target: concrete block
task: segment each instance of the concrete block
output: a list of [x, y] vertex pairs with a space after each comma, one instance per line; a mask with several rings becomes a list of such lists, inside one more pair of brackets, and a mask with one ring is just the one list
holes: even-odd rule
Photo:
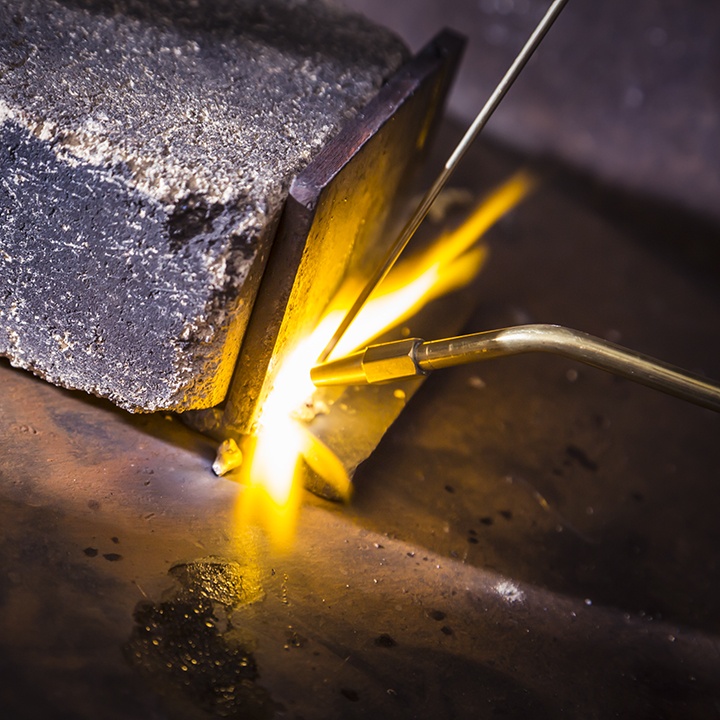
[[204, 0], [6, 0], [0, 7], [0, 355], [56, 384], [100, 395], [131, 411], [182, 410], [210, 407], [223, 400], [289, 183], [345, 121], [364, 105], [405, 58], [405, 48], [395, 36], [359, 17], [320, 2]]

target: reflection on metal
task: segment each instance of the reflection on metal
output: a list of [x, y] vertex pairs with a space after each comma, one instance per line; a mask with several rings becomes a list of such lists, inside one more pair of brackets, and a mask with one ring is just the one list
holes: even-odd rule
[[464, 155], [472, 144], [557, 18], [568, 0], [555, 0], [542, 19], [469, 128], [420, 202], [418, 206], [383, 259], [364, 286], [321, 354], [317, 362], [323, 362], [328, 358], [375, 288], [389, 272], [428, 213], [433, 203]]
[[311, 375], [313, 382], [318, 386], [367, 384], [378, 383], [426, 374], [433, 370], [489, 359], [531, 352], [545, 352], [564, 356], [607, 371], [715, 411], [720, 411], [720, 385], [648, 356], [578, 331], [555, 325], [538, 324], [513, 327], [427, 342], [414, 338], [371, 346], [363, 350], [313, 368]]
[[[349, 477], [353, 477], [359, 465], [372, 454], [387, 431], [422, 384], [422, 378], [417, 377], [399, 382], [361, 387], [338, 387], [317, 388], [314, 398], [331, 402], [329, 413], [315, 418], [309, 429], [317, 441], [330, 449]], [[327, 478], [326, 468], [314, 468], [306, 463], [300, 467], [300, 480], [308, 490], [326, 499], [340, 501], [344, 498]], [[441, 313], [436, 311], [435, 320], [440, 320]]]
[[409, 190], [409, 176], [422, 158], [430, 134], [439, 118], [441, 107], [464, 44], [461, 38], [446, 30], [405, 66], [382, 88], [375, 99], [353, 120], [293, 182], [243, 345], [220, 425], [212, 433], [219, 437], [240, 436], [252, 433], [262, 407], [273, 386], [278, 369], [291, 349], [317, 325], [328, 301], [345, 281], [361, 287], [386, 250], [382, 239], [393, 236], [386, 226], [396, 199]]

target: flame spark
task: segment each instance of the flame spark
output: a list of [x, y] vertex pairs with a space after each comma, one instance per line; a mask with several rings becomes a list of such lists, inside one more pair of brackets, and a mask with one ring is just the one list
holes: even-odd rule
[[[302, 458], [347, 498], [350, 487], [349, 478], [335, 456], [309, 433], [302, 423], [292, 415], [312, 397], [314, 387], [310, 379], [310, 371], [352, 303], [347, 291], [339, 294], [331, 304], [331, 308], [312, 333], [301, 341], [283, 359], [272, 388], [262, 408], [255, 445], [248, 459], [250, 484], [243, 497], [240, 522], [258, 524], [265, 528], [272, 544], [277, 548], [288, 547], [294, 536], [300, 504], [297, 467]], [[460, 227], [443, 235], [422, 253], [398, 263], [370, 297], [333, 351], [331, 358], [340, 356], [365, 346], [384, 333], [403, 323], [431, 300], [465, 286], [477, 275], [486, 258], [486, 248], [476, 243], [487, 229], [524, 199], [536, 185], [534, 179], [524, 172], [519, 172], [480, 203]]]

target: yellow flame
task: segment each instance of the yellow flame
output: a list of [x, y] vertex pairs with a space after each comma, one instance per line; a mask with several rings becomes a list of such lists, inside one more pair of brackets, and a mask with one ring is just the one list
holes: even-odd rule
[[[293, 418], [293, 413], [313, 395], [314, 387], [310, 379], [310, 371], [353, 300], [345, 292], [331, 303], [332, 308], [313, 331], [283, 358], [272, 388], [263, 406], [259, 420], [255, 447], [248, 459], [250, 484], [243, 502], [242, 522], [255, 522], [265, 527], [272, 543], [278, 548], [287, 547], [293, 538], [300, 506], [300, 491], [297, 481], [297, 465], [302, 457], [334, 485], [345, 493], [349, 492], [350, 482], [336, 458]], [[536, 181], [522, 171], [514, 176], [483, 201], [460, 227], [445, 234], [422, 253], [399, 263], [373, 293], [339, 342], [332, 355], [336, 357], [363, 347], [380, 335], [404, 322], [431, 300], [466, 285], [476, 276], [486, 258], [486, 247], [474, 245], [487, 229], [531, 192]]]
[[[519, 172], [478, 204], [470, 216], [456, 229], [444, 234], [420, 255], [400, 262], [374, 292], [334, 349], [331, 357], [338, 357], [362, 347], [380, 335], [404, 322], [430, 301], [464, 286], [476, 276], [485, 260], [487, 249], [483, 246], [472, 248], [480, 237], [498, 220], [527, 196], [535, 186], [535, 180], [525, 172]], [[338, 325], [344, 314], [345, 308], [337, 312], [334, 328]]]

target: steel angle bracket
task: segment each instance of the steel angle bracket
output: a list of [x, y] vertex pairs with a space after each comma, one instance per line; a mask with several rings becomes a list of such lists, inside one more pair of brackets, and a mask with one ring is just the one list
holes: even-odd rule
[[419, 168], [429, 141], [441, 115], [442, 107], [465, 42], [452, 31], [443, 31], [389, 79], [370, 103], [350, 122], [293, 181], [243, 342], [220, 425], [220, 435], [250, 435], [265, 398], [272, 387], [276, 370], [285, 354], [317, 324], [329, 300], [348, 276], [368, 276], [392, 239], [390, 221], [415, 170]]
[[[401, 209], [418, 189], [412, 180], [422, 166], [430, 141], [441, 119], [444, 102], [464, 48], [464, 38], [446, 29], [394, 74], [380, 90], [373, 100], [334, 137], [292, 183], [253, 309], [224, 407], [194, 416], [189, 424], [218, 439], [252, 436], [261, 409], [284, 356], [317, 325], [331, 297], [348, 278], [355, 279], [360, 288], [384, 256], [407, 213]], [[340, 459], [349, 475], [369, 455], [403, 407], [391, 388], [367, 388], [364, 394], [352, 389], [350, 406], [343, 401], [324, 418], [311, 423], [308, 429]], [[354, 441], [345, 436], [345, 449], [337, 448], [333, 438], [341, 426], [357, 437]], [[318, 392], [331, 404], [344, 393], [334, 388]], [[319, 478], [308, 478], [307, 485], [326, 496]], [[354, 423], [333, 420], [341, 405]], [[331, 432], [320, 431], [321, 426], [331, 428]]]

